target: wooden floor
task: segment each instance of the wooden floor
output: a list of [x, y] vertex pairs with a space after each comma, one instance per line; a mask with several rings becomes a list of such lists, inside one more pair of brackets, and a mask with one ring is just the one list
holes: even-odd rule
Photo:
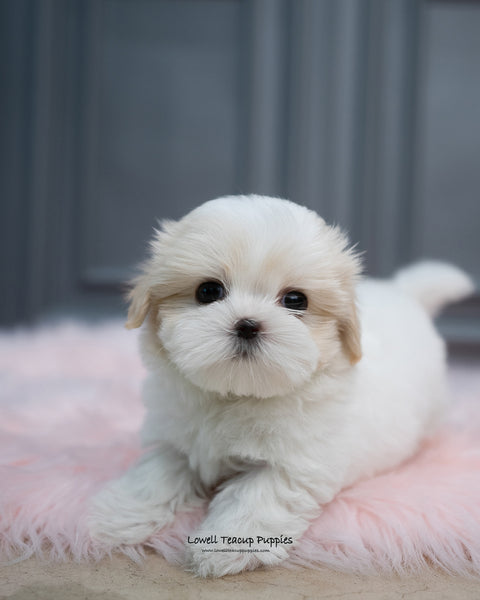
[[480, 600], [480, 581], [450, 576], [433, 571], [427, 571], [419, 575], [404, 578], [370, 577], [341, 574], [324, 569], [318, 570], [276, 568], [268, 571], [256, 571], [214, 580], [201, 580], [177, 567], [167, 564], [163, 558], [150, 554], [143, 565], [136, 565], [126, 558], [118, 556], [95, 565], [75, 564], [46, 564], [33, 559], [0, 569], [0, 599], [19, 600], [160, 600], [167, 599], [210, 600], [229, 599], [302, 600], [320, 598], [324, 600], [391, 600], [402, 599], [425, 600]]

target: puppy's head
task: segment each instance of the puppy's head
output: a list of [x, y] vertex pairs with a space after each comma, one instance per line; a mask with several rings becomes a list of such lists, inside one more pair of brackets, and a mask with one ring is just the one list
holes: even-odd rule
[[356, 363], [361, 355], [359, 327], [355, 308], [354, 285], [360, 269], [358, 259], [347, 247], [347, 240], [339, 230], [328, 226], [313, 211], [284, 200], [255, 196], [221, 198], [202, 205], [177, 222], [164, 222], [151, 244], [151, 255], [131, 291], [127, 328], [139, 327], [149, 314], [148, 322], [160, 350], [189, 381], [205, 390], [225, 395], [266, 397], [285, 394], [304, 384], [321, 370], [333, 370], [337, 364]]

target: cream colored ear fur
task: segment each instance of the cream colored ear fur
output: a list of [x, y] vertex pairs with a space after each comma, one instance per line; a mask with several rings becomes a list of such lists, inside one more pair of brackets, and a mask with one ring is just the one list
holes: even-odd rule
[[128, 298], [130, 302], [127, 319], [125, 326], [128, 329], [132, 329], [140, 327], [143, 323], [151, 307], [152, 299], [150, 290], [146, 282], [143, 279], [138, 281], [128, 294]]
[[152, 307], [155, 299], [158, 300], [159, 290], [159, 276], [154, 276], [154, 266], [159, 265], [163, 263], [163, 256], [168, 239], [178, 224], [177, 222], [166, 220], [159, 222], [160, 227], [155, 229], [155, 233], [150, 245], [151, 257], [141, 265], [141, 274], [131, 281], [131, 288], [126, 298], [130, 303], [128, 312], [127, 321], [125, 325], [126, 329], [132, 329], [140, 327], [143, 323]]
[[354, 299], [350, 302], [348, 313], [339, 319], [339, 330], [342, 343], [345, 351], [352, 365], [357, 363], [362, 358], [361, 339], [361, 334], [357, 311]]

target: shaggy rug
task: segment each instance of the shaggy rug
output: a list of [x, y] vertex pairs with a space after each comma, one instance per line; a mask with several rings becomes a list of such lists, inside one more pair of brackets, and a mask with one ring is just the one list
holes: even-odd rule
[[[119, 476], [140, 454], [137, 434], [143, 414], [140, 398], [140, 388], [144, 372], [138, 357], [135, 333], [125, 331], [118, 322], [89, 326], [71, 322], [33, 330], [18, 330], [0, 334], [0, 559], [4, 564], [37, 555], [53, 560], [72, 559], [78, 560], [99, 559], [116, 549], [138, 560], [146, 547], [153, 548], [171, 562], [181, 563], [185, 539], [201, 518], [204, 510], [180, 514], [173, 525], [151, 538], [145, 546], [113, 548], [92, 543], [85, 527], [86, 502], [108, 479]], [[435, 438], [424, 445], [415, 457], [392, 471], [361, 482], [339, 494], [312, 525], [290, 556], [289, 563], [330, 566], [336, 569], [360, 572], [412, 571], [431, 564], [453, 573], [480, 575], [480, 371], [460, 364], [450, 368], [454, 402], [448, 421]]]

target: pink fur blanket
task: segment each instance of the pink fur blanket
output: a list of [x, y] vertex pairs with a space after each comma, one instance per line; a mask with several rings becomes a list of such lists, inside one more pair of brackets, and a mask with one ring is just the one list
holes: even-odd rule
[[[21, 560], [35, 554], [52, 559], [98, 559], [115, 550], [90, 541], [86, 528], [85, 517], [88, 499], [109, 479], [118, 476], [140, 453], [137, 434], [143, 415], [139, 389], [144, 373], [138, 357], [135, 334], [126, 332], [118, 321], [95, 326], [65, 323], [52, 327], [1, 333], [0, 339], [0, 562]], [[383, 571], [410, 571], [432, 564], [454, 573], [480, 575], [480, 373], [474, 368], [458, 365], [450, 369], [455, 402], [447, 423], [434, 439], [425, 444], [416, 456], [396, 469], [344, 490], [312, 525], [291, 555], [290, 563], [330, 566], [337, 569], [362, 572]], [[202, 516], [205, 509], [179, 515], [173, 526], [152, 537], [145, 546], [153, 548], [172, 562], [181, 562], [185, 539]], [[143, 547], [116, 548], [137, 560], [143, 554]]]

